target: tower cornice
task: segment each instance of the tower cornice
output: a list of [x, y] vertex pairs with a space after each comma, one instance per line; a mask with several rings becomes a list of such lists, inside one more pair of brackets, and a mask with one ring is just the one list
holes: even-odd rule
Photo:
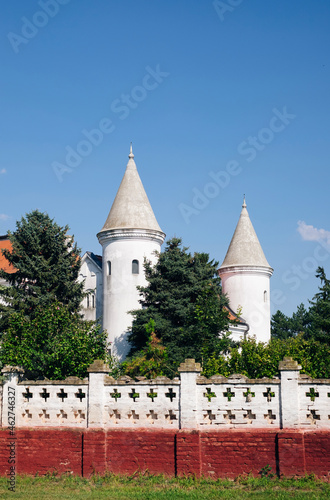
[[97, 236], [100, 243], [102, 245], [111, 241], [112, 242], [118, 240], [129, 240], [140, 239], [155, 241], [161, 245], [164, 241], [166, 235], [161, 231], [154, 230], [150, 229], [144, 229], [129, 228], [125, 229], [115, 229], [103, 230], [98, 233]]

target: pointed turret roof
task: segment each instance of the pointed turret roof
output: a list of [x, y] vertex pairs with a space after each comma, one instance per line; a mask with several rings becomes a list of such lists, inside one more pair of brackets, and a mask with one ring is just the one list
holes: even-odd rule
[[131, 144], [128, 164], [119, 188], [106, 221], [101, 232], [114, 229], [144, 229], [158, 231], [162, 232], [154, 214], [138, 173]]
[[220, 270], [224, 268], [241, 266], [254, 267], [264, 267], [271, 268], [265, 256], [255, 231], [252, 224], [246, 207], [245, 196], [244, 197], [241, 214], [225, 258], [220, 268]]

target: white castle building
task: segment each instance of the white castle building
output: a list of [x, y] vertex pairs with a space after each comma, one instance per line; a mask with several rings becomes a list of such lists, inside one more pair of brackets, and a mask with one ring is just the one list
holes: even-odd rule
[[[102, 248], [102, 257], [89, 252], [85, 253], [82, 259], [80, 279], [85, 279], [85, 289], [91, 292], [84, 300], [83, 312], [86, 319], [101, 320], [103, 327], [108, 333], [108, 339], [111, 343], [111, 352], [121, 360], [125, 358], [129, 350], [129, 345], [127, 340], [128, 330], [132, 323], [132, 316], [128, 312], [140, 307], [137, 286], [146, 286], [143, 264], [145, 258], [155, 263], [165, 236], [157, 221], [138, 173], [131, 147], [128, 164], [111, 209], [103, 227], [97, 236]], [[266, 342], [270, 340], [270, 278], [273, 271], [266, 259], [249, 217], [244, 199], [241, 214], [235, 231], [225, 258], [219, 270], [224, 293], [228, 296], [233, 316], [239, 313], [239, 322], [231, 327], [232, 337], [237, 340], [249, 334], [259, 341]]]

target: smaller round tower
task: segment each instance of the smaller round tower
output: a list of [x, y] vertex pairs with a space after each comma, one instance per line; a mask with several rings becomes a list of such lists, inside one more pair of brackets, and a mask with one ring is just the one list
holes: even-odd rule
[[128, 330], [132, 323], [132, 316], [129, 311], [140, 308], [138, 286], [147, 286], [144, 271], [144, 258], [155, 263], [165, 237], [158, 224], [145, 191], [137, 170], [131, 146], [127, 167], [116, 196], [106, 221], [102, 229], [97, 235], [103, 251], [102, 261], [103, 277], [103, 327], [108, 333], [108, 339], [111, 343], [111, 352], [122, 361], [129, 352], [129, 344], [127, 340]]
[[268, 263], [252, 224], [247, 210], [244, 196], [241, 214], [225, 258], [219, 270], [219, 276], [221, 277], [223, 292], [228, 296], [231, 309], [236, 312], [240, 312], [249, 326], [249, 335], [254, 336], [258, 342], [268, 342], [270, 338], [270, 280], [273, 270]]

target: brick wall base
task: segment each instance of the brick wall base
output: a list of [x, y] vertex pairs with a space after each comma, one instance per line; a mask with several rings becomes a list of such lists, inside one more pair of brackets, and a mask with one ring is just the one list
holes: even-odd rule
[[[13, 463], [17, 474], [71, 473], [87, 477], [94, 473], [112, 472], [118, 474], [130, 474], [147, 471], [153, 474], [164, 474], [170, 476], [185, 476], [189, 475], [233, 478], [239, 475], [251, 473], [257, 477], [261, 469], [268, 465], [280, 476], [300, 476], [313, 473], [319, 477], [328, 478], [330, 467], [330, 431], [267, 431], [263, 430], [229, 431], [178, 431], [137, 429], [127, 430], [108, 430], [96, 429], [80, 430], [51, 428], [35, 429], [17, 429], [13, 437], [6, 429], [0, 429], [0, 475], [8, 475]], [[9, 461], [14, 458], [16, 463]]]

